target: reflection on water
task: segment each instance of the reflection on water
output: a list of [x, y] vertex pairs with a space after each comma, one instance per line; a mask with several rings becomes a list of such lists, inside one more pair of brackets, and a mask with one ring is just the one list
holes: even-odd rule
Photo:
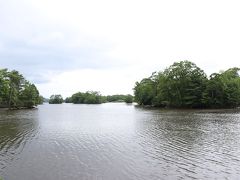
[[[179, 178], [202, 179], [211, 179], [215, 178], [219, 179], [226, 178], [235, 178], [240, 177], [239, 171], [240, 169], [240, 155], [239, 146], [240, 144], [238, 138], [240, 136], [239, 127], [239, 114], [232, 111], [227, 113], [222, 111], [215, 113], [204, 111], [150, 111], [144, 119], [145, 123], [141, 123], [139, 129], [142, 138], [139, 141], [142, 145], [147, 156], [151, 156], [152, 158], [151, 164], [153, 164], [153, 160], [161, 170], [163, 174], [158, 177], [171, 177], [175, 179]], [[155, 174], [160, 174], [156, 170]]]
[[56, 105], [47, 105], [39, 106], [38, 110], [11, 111], [1, 111], [0, 118], [0, 173], [7, 180], [21, 180], [32, 179], [37, 180], [92, 179], [196, 179], [238, 179], [240, 175], [240, 115], [239, 110], [169, 110], [147, 109], [119, 103], [109, 103], [100, 105], [74, 105], [70, 104]]
[[19, 111], [0, 110], [0, 173], [3, 172], [4, 168], [16, 158], [18, 157], [18, 154], [20, 154], [24, 148], [26, 144], [30, 143], [33, 137], [36, 135], [37, 131], [37, 114], [38, 112], [34, 110], [30, 111], [23, 110]]

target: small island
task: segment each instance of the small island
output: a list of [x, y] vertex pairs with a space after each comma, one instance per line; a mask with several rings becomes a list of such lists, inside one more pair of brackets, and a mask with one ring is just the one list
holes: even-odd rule
[[95, 91], [89, 91], [85, 92], [78, 92], [74, 94], [70, 97], [67, 97], [64, 101], [61, 95], [51, 95], [50, 99], [49, 100], [49, 104], [62, 104], [63, 102], [67, 103], [80, 104], [99, 104], [109, 102], [119, 102], [132, 103], [133, 101], [133, 96], [129, 94], [127, 95], [114, 95], [102, 96], [99, 92]]

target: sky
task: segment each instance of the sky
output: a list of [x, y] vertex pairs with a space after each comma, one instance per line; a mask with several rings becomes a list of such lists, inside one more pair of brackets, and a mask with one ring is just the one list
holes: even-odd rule
[[152, 72], [163, 70], [177, 61], [188, 60], [195, 63], [208, 74], [233, 67], [240, 67], [240, 26], [239, 22], [240, 14], [240, 2], [236, 0], [136, 0], [83, 0], [0, 0], [0, 68], [16, 69], [30, 81], [35, 84], [44, 97], [49, 97], [53, 94], [62, 94], [65, 98], [79, 91], [83, 92], [89, 90], [100, 91], [102, 95], [121, 94], [133, 94], [133, 89], [135, 82], [150, 76]]

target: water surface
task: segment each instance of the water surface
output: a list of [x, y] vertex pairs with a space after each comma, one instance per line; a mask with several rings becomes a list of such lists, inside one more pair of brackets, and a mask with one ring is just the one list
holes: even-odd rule
[[221, 179], [239, 179], [240, 175], [240, 110], [165, 110], [141, 108], [121, 103], [107, 103], [99, 105], [74, 105], [70, 104], [54, 105], [42, 105], [34, 110], [22, 110], [12, 111], [0, 110], [0, 175], [6, 180], [55, 180], [104, 179], [110, 180], [119, 179], [127, 180], [132, 179]]

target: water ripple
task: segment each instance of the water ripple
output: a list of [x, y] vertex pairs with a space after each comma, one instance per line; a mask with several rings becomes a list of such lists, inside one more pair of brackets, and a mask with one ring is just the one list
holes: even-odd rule
[[200, 110], [167, 110], [147, 109], [121, 104], [106, 104], [104, 105], [51, 105], [41, 106], [37, 112], [23, 112], [0, 115], [0, 168], [6, 179], [17, 180], [34, 179], [38, 180], [45, 179], [51, 180], [56, 179], [122, 179], [126, 180], [131, 179], [153, 179], [237, 179], [240, 175], [240, 130], [240, 123], [239, 119], [240, 115], [239, 111], [211, 110], [204, 111]]

